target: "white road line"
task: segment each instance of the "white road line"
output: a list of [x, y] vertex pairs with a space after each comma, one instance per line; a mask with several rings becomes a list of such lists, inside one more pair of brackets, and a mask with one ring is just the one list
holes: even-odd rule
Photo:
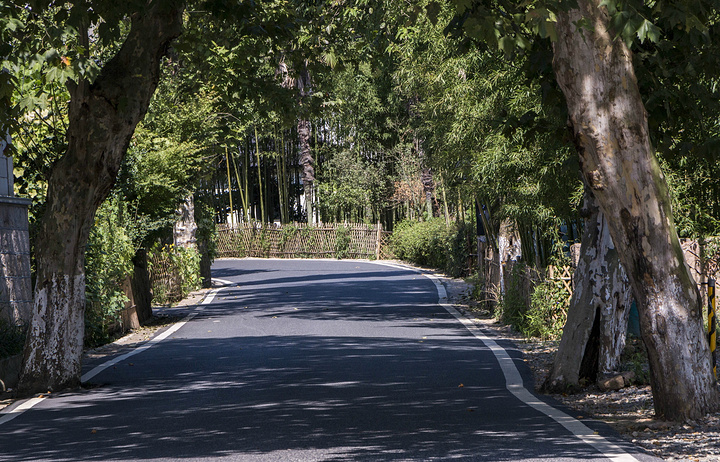
[[[223, 288], [217, 288], [208, 292], [199, 305], [190, 313], [180, 321], [174, 324], [161, 334], [156, 336], [141, 346], [125, 354], [112, 359], [92, 369], [81, 377], [81, 382], [85, 382], [91, 379], [101, 372], [110, 367], [133, 356], [145, 351], [171, 335], [181, 328], [198, 314], [198, 311], [202, 309], [202, 305], [206, 305], [212, 302], [217, 294]], [[0, 411], [0, 425], [8, 422], [46, 399], [47, 398], [42, 396], [31, 398], [17, 401], [17, 402]]]
[[211, 303], [216, 295], [222, 288], [218, 288], [209, 291], [198, 306], [182, 320], [174, 324], [162, 333], [154, 337], [141, 346], [125, 354], [110, 360], [92, 369], [81, 377], [81, 382], [85, 382], [91, 379], [104, 370], [112, 366], [146, 350], [173, 334], [196, 316], [203, 305]]
[[492, 351], [498, 362], [505, 377], [507, 389], [522, 402], [553, 419], [582, 441], [598, 450], [602, 454], [613, 462], [640, 462], [636, 458], [626, 452], [622, 448], [602, 437], [578, 420], [540, 400], [526, 389], [519, 371], [508, 353], [493, 340], [485, 335], [477, 325], [458, 311], [451, 305], [447, 303], [447, 292], [437, 276], [423, 272], [411, 267], [385, 262], [377, 262], [377, 264], [413, 271], [422, 274], [434, 283], [439, 297], [439, 304], [463, 324], [474, 336], [480, 340]]
[[235, 285], [236, 283], [232, 281], [216, 278], [212, 278], [212, 280], [225, 285]]
[[19, 401], [8, 407], [0, 411], [0, 425], [8, 422], [12, 420], [27, 410], [28, 410], [45, 399], [44, 395], [39, 397], [31, 398]]
[[439, 304], [463, 324], [475, 337], [479, 339], [492, 351], [500, 365], [506, 381], [506, 388], [522, 402], [553, 419], [582, 441], [598, 450], [602, 454], [613, 462], [639, 462], [636, 458], [626, 452], [620, 447], [601, 436], [578, 420], [540, 400], [526, 389], [519, 371], [508, 353], [493, 340], [485, 335], [479, 327], [472, 321], [459, 312], [447, 302], [447, 294], [445, 288], [437, 277], [431, 274], [421, 273], [434, 282], [440, 299]]

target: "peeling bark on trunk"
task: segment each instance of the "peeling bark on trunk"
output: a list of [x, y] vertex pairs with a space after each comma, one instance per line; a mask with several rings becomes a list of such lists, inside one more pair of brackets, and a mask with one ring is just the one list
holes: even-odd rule
[[607, 223], [592, 194], [586, 191], [582, 213], [585, 217], [585, 230], [582, 237], [581, 254], [574, 276], [575, 289], [569, 307], [567, 320], [551, 372], [542, 387], [546, 392], [565, 392], [577, 389], [582, 379], [593, 381], [618, 369], [620, 364], [620, 357], [624, 347], [631, 300], [631, 291], [617, 253], [610, 237]]
[[62, 158], [54, 165], [49, 182], [46, 211], [40, 222], [39, 238], [36, 244], [36, 259], [37, 277], [32, 321], [25, 349], [25, 362], [19, 389], [26, 394], [80, 385], [80, 364], [83, 342], [85, 298], [84, 254], [90, 228], [97, 208], [107, 196], [113, 185], [122, 160], [136, 125], [144, 116], [159, 80], [159, 63], [171, 40], [180, 35], [182, 3], [178, 2], [154, 2], [143, 13], [133, 13], [131, 30], [117, 55], [108, 62], [94, 83], [83, 81], [70, 87], [68, 149]]
[[[299, 159], [303, 169], [302, 174], [302, 178], [305, 200], [307, 219], [308, 223], [314, 223], [313, 196], [313, 186], [315, 179], [314, 161], [310, 147], [311, 127], [310, 122], [301, 116], [297, 123], [297, 127], [299, 139]], [[301, 72], [296, 82], [300, 97], [299, 103], [301, 107], [305, 99], [311, 92], [311, 79], [307, 67], [304, 67]]]
[[435, 188], [435, 184], [432, 171], [428, 168], [424, 168], [421, 173], [421, 183], [423, 187], [423, 191], [425, 199], [425, 207], [427, 211], [428, 218], [432, 218], [436, 215], [434, 211], [433, 202], [434, 192]]
[[303, 168], [302, 177], [307, 218], [308, 223], [313, 223], [313, 198], [312, 191], [315, 178], [315, 173], [313, 165], [314, 161], [311, 153], [310, 144], [310, 122], [306, 120], [298, 120], [298, 129], [300, 156], [300, 162]]
[[[554, 68], [557, 80], [565, 95], [584, 176], [607, 220], [609, 230], [631, 284], [640, 314], [642, 336], [648, 351], [656, 417], [679, 421], [701, 417], [718, 406], [718, 394], [712, 375], [708, 342], [703, 334], [699, 308], [700, 296], [687, 268], [673, 222], [667, 187], [650, 143], [646, 114], [637, 85], [630, 50], [609, 30], [607, 12], [598, 0], [578, 0], [578, 9], [558, 14], [558, 39], [554, 46]], [[576, 25], [583, 16], [590, 26], [580, 31]]]

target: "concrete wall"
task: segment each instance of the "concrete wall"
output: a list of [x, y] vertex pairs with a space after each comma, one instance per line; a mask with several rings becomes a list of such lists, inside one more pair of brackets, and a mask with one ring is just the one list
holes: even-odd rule
[[26, 323], [30, 319], [32, 307], [32, 294], [28, 221], [28, 210], [31, 200], [12, 197], [0, 196], [0, 317], [17, 324]]
[[14, 193], [14, 188], [13, 165], [12, 158], [6, 157], [0, 154], [0, 196], [12, 196]]

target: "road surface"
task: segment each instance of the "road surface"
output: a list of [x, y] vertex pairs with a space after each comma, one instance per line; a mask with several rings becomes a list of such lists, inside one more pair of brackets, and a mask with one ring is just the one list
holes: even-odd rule
[[409, 269], [358, 261], [245, 259], [216, 261], [212, 277], [225, 285], [197, 306], [171, 309], [190, 318], [134, 354], [84, 365], [88, 388], [19, 404], [30, 409], [0, 417], [0, 460], [5, 461], [291, 461], [348, 460], [608, 461], [656, 460], [621, 442], [599, 423], [582, 423], [544, 403], [521, 386], [528, 373], [513, 346], [492, 340], [437, 302], [442, 292], [433, 280]]

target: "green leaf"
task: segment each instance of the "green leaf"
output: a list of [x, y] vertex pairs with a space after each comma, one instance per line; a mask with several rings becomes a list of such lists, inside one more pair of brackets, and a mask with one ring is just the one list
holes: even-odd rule
[[514, 51], [515, 45], [515, 39], [508, 36], [504, 36], [498, 41], [499, 49], [503, 51], [505, 54], [510, 55]]
[[615, 15], [617, 12], [617, 1], [615, 0], [602, 0], [599, 5], [599, 7], [603, 7], [603, 6], [607, 8], [609, 15]]
[[643, 22], [637, 31], [637, 36], [640, 41], [643, 42], [647, 39], [656, 44], [660, 39], [661, 34], [661, 30], [656, 26], [647, 20], [643, 20]]

